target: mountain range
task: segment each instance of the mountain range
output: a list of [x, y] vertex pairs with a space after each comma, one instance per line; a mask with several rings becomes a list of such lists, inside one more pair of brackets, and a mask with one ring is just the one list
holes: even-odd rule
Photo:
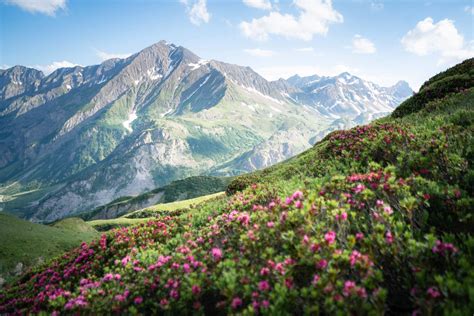
[[347, 73], [332, 77], [309, 76], [305, 77], [294, 76], [286, 80], [268, 81], [250, 68], [212, 60], [204, 60], [185, 48], [162, 41], [124, 59], [110, 59], [99, 65], [58, 69], [47, 76], [35, 69], [19, 66], [0, 71], [0, 208], [35, 221], [52, 221], [106, 204], [119, 197], [139, 194], [188, 176], [204, 174], [217, 175], [234, 175], [266, 167], [293, 156], [308, 148], [331, 131], [364, 123], [387, 114], [413, 93], [407, 83], [402, 81], [391, 87], [382, 87]]

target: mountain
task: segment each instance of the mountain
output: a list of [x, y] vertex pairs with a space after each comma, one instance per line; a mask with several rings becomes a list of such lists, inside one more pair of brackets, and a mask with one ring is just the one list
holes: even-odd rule
[[142, 221], [138, 225], [116, 229], [89, 244], [84, 244], [43, 266], [22, 276], [18, 281], [8, 284], [0, 294], [0, 314], [97, 314], [190, 315], [334, 315], [472, 315], [474, 308], [474, 237], [473, 233], [474, 179], [473, 155], [474, 109], [474, 58], [434, 77], [418, 93], [400, 105], [392, 115], [352, 129], [335, 131], [298, 156], [259, 171], [235, 177], [228, 187], [227, 194], [207, 200], [193, 208], [168, 211], [157, 207], [157, 212], [139, 212], [140, 218], [121, 218], [122, 223]]
[[[342, 95], [323, 88], [320, 93], [305, 86], [283, 80], [269, 82], [248, 67], [243, 67], [212, 60], [204, 60], [185, 48], [162, 41], [124, 59], [111, 59], [99, 65], [84, 67], [61, 68], [46, 76], [36, 70], [18, 66], [1, 72], [0, 125], [0, 208], [35, 221], [52, 221], [106, 204], [122, 196], [134, 196], [167, 184], [174, 180], [200, 174], [232, 175], [265, 167], [290, 157], [308, 148], [329, 131], [334, 120], [344, 118], [349, 127], [391, 111], [402, 89], [377, 87], [372, 84], [348, 85], [343, 92], [350, 94], [354, 86], [360, 94], [364, 87], [373, 89], [364, 93], [371, 97], [375, 88], [385, 93], [366, 105], [355, 105]], [[329, 106], [336, 101], [337, 107]]]
[[362, 115], [369, 115], [370, 119], [360, 120], [356, 122], [362, 124], [367, 122], [374, 118], [382, 117], [392, 112], [394, 108], [414, 93], [406, 82], [400, 81], [393, 86], [388, 88], [382, 87], [345, 72], [337, 76], [333, 77], [325, 77], [313, 76], [305, 77], [293, 76], [286, 80], [290, 84], [300, 89], [301, 91], [290, 94], [291, 98], [300, 104], [304, 104], [312, 106], [318, 110], [322, 115], [332, 118], [347, 118], [354, 119]]

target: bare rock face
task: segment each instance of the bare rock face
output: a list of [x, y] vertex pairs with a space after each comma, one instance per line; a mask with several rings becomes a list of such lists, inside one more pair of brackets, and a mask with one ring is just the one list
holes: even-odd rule
[[392, 110], [412, 90], [402, 82], [390, 88], [383, 88], [348, 74], [331, 78], [315, 76], [303, 78], [295, 76], [287, 80], [267, 81], [250, 68], [201, 58], [185, 48], [161, 41], [125, 59], [111, 59], [99, 65], [58, 69], [47, 76], [34, 69], [18, 66], [0, 72], [0, 192], [0, 208], [37, 221], [51, 221], [97, 207], [125, 195], [136, 195], [188, 176], [211, 173], [227, 175], [259, 169], [286, 159], [306, 149], [335, 126], [333, 122], [345, 119], [347, 125], [362, 123]]

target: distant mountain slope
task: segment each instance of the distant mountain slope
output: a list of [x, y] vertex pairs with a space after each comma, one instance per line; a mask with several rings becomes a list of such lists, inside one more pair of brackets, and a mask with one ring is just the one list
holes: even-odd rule
[[[136, 195], [188, 176], [212, 173], [222, 175], [236, 174], [262, 168], [290, 157], [308, 148], [325, 134], [333, 121], [340, 118], [348, 119], [347, 127], [389, 113], [397, 101], [401, 101], [400, 89], [379, 87], [365, 82], [354, 86], [348, 85], [339, 92], [339, 78], [334, 88], [322, 88], [320, 93], [284, 80], [269, 82], [248, 67], [243, 67], [212, 60], [204, 60], [185, 48], [161, 41], [125, 59], [110, 59], [99, 65], [59, 69], [47, 76], [36, 70], [19, 66], [0, 71], [0, 184], [0, 207], [37, 221], [51, 221], [102, 205], [122, 196]], [[356, 87], [364, 100], [365, 95], [370, 102], [365, 105], [351, 101]]]
[[380, 117], [389, 113], [404, 100], [414, 93], [406, 82], [400, 81], [392, 87], [385, 88], [364, 80], [346, 72], [334, 77], [325, 77], [313, 76], [305, 77], [293, 76], [286, 81], [302, 90], [291, 94], [292, 99], [299, 103], [313, 106], [324, 115], [335, 118], [349, 118], [353, 119], [362, 114], [366, 115], [370, 115], [375, 118]]

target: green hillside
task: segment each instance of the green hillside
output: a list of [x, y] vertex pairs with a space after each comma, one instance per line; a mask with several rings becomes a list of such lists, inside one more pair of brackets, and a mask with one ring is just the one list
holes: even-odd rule
[[[432, 78], [417, 95], [407, 101], [390, 117], [345, 131], [333, 132], [309, 150], [285, 162], [264, 170], [235, 178], [228, 186], [228, 195], [209, 200], [176, 216], [167, 213], [135, 226], [117, 229], [94, 242], [71, 251], [44, 268], [30, 273], [0, 292], [0, 313], [59, 312], [86, 314], [150, 314], [315, 315], [472, 315], [474, 311], [474, 238], [472, 234], [474, 202], [474, 110], [473, 59]], [[431, 90], [429, 98], [421, 95]]]
[[90, 226], [99, 231], [107, 231], [114, 228], [123, 227], [145, 222], [153, 218], [166, 215], [176, 216], [188, 211], [189, 208], [194, 208], [201, 203], [213, 199], [220, 197], [225, 193], [222, 192], [213, 194], [206, 195], [191, 199], [168, 203], [158, 204], [148, 207], [144, 209], [138, 210], [117, 218], [111, 219], [93, 220], [86, 223]]
[[168, 203], [190, 199], [224, 191], [232, 178], [228, 177], [196, 176], [174, 181], [167, 185], [134, 197], [122, 197], [107, 204], [99, 207], [92, 211], [78, 215], [85, 220], [117, 218], [134, 211], [157, 204]]
[[89, 242], [100, 235], [96, 231], [82, 220], [76, 219], [67, 219], [57, 223], [52, 226], [41, 225], [22, 220], [10, 215], [0, 212], [0, 276], [7, 280], [14, 276], [17, 272], [24, 271], [29, 267], [33, 266], [57, 256], [81, 244], [81, 242]]

